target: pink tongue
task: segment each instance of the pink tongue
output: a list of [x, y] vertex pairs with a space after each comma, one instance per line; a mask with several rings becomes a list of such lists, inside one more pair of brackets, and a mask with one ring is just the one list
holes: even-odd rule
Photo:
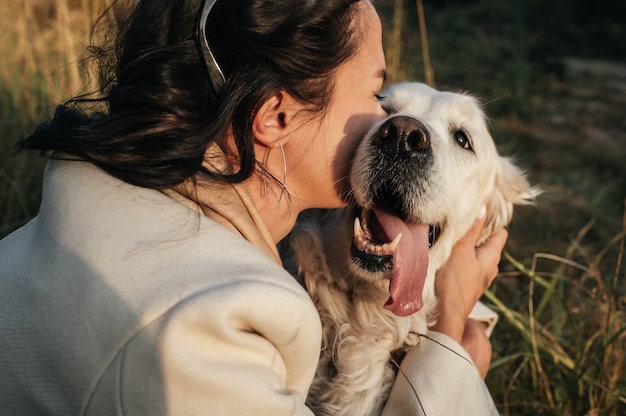
[[389, 289], [390, 297], [384, 307], [399, 316], [408, 316], [420, 310], [423, 305], [422, 294], [428, 267], [428, 238], [429, 224], [407, 224], [397, 217], [375, 207], [373, 212], [389, 240], [393, 239], [398, 233], [402, 233], [402, 237], [394, 254]]

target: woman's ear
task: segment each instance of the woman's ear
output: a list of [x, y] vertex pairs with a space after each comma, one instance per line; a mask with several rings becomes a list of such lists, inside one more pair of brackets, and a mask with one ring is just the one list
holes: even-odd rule
[[284, 91], [280, 91], [265, 101], [255, 115], [253, 123], [253, 131], [255, 139], [259, 142], [268, 147], [276, 147], [280, 141], [284, 139], [288, 132], [293, 128], [292, 123], [295, 115], [301, 106], [292, 96]]

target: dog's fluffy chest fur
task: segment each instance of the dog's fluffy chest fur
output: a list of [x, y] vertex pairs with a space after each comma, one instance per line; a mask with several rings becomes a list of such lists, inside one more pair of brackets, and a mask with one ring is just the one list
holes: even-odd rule
[[[376, 285], [362, 280], [355, 276], [349, 261], [351, 237], [347, 233], [348, 216], [351, 212], [347, 210], [322, 212], [325, 217], [322, 226], [302, 223], [292, 236], [292, 244], [299, 270], [308, 291], [319, 311], [323, 329], [322, 350], [316, 376], [308, 395], [308, 405], [319, 415], [373, 415], [379, 413], [395, 378], [396, 368], [393, 357], [398, 356], [418, 343], [420, 334], [425, 334], [435, 308], [435, 297], [430, 295], [420, 311], [410, 316], [398, 316], [382, 307], [389, 297], [388, 283], [380, 279]], [[310, 215], [318, 216], [319, 212]]]

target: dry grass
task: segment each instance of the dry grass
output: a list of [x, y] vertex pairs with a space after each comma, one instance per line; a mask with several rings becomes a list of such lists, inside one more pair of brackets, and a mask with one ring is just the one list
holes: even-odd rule
[[13, 51], [4, 54], [0, 66], [0, 79], [4, 89], [10, 89], [15, 107], [21, 109], [20, 120], [24, 126], [41, 115], [41, 111], [85, 90], [85, 82], [80, 73], [80, 63], [84, 56], [90, 29], [90, 23], [103, 9], [105, 1], [77, 0], [6, 0], [0, 4], [1, 33], [0, 43], [5, 51]]
[[581, 243], [592, 224], [584, 228], [563, 257], [548, 253], [535, 253], [529, 266], [525, 265], [506, 252], [506, 257], [515, 269], [503, 275], [486, 296], [505, 321], [497, 336], [504, 336], [508, 343], [496, 338], [494, 343], [496, 354], [488, 380], [505, 415], [534, 414], [583, 415], [621, 415], [626, 409], [626, 372], [624, 360], [626, 353], [626, 297], [621, 284], [624, 274], [624, 244], [626, 236], [626, 215], [622, 229], [597, 253], [589, 253]]
[[105, 0], [4, 0], [0, 5], [0, 46], [3, 51], [0, 58], [0, 160], [0, 236], [22, 224], [36, 213], [40, 192], [40, 181], [43, 163], [14, 152], [14, 142], [33, 128], [36, 122], [48, 116], [56, 104], [89, 89], [90, 85], [81, 72], [81, 63], [85, 56], [91, 23], [105, 8]]
[[[614, 123], [623, 122], [623, 115], [604, 112], [607, 122], [589, 119], [596, 109], [575, 114], [584, 116], [572, 120], [563, 110], [570, 102], [578, 108], [597, 99], [584, 90], [573, 95], [578, 101], [555, 93], [558, 99], [514, 94], [525, 90], [516, 83], [513, 95], [518, 104], [494, 126], [509, 139], [509, 146], [535, 162], [530, 171], [548, 192], [538, 207], [521, 210], [513, 225], [502, 275], [486, 298], [503, 316], [493, 337], [495, 357], [488, 381], [501, 411], [507, 415], [557, 414], [562, 415], [626, 415], [626, 380], [624, 364], [626, 345], [624, 238], [626, 224], [616, 225], [614, 198], [624, 171], [620, 161], [620, 147], [601, 152], [600, 144], [578, 143], [574, 146], [571, 139], [581, 132], [579, 123], [596, 133], [605, 132], [613, 137], [623, 129], [611, 130]], [[90, 88], [80, 69], [90, 29], [89, 25], [106, 5], [106, 0], [5, 0], [0, 3], [0, 46], [4, 52], [0, 58], [0, 238], [35, 215], [40, 195], [41, 161], [13, 153], [13, 142], [49, 114], [55, 104]], [[400, 80], [407, 76], [418, 79], [415, 61], [422, 59], [417, 21], [412, 22], [409, 11], [398, 21], [402, 28], [387, 31], [397, 37], [388, 40], [390, 80]], [[587, 168], [590, 163], [613, 168], [614, 181], [595, 182], [594, 171], [576, 169], [579, 154], [584, 154]], [[538, 103], [550, 112], [553, 121], [531, 120], [521, 109], [538, 107]], [[441, 62], [434, 62], [438, 84], [450, 83], [451, 76], [465, 70], [460, 64], [457, 71], [441, 71]], [[510, 78], [517, 82], [527, 78], [524, 65], [512, 62]], [[498, 80], [485, 78], [482, 82], [494, 87], [486, 92], [489, 98], [501, 98]], [[485, 69], [472, 66], [472, 84], [457, 86], [471, 91]], [[616, 160], [599, 159], [606, 152]], [[506, 78], [508, 68], [503, 68], [501, 77]], [[465, 19], [455, 19], [460, 26]]]

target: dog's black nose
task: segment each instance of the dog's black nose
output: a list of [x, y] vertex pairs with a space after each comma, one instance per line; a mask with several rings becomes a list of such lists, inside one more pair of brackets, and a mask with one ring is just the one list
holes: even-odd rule
[[379, 128], [373, 142], [379, 149], [392, 156], [403, 159], [412, 158], [422, 156], [430, 151], [430, 135], [428, 130], [424, 124], [415, 118], [404, 116], [393, 116], [386, 120]]

